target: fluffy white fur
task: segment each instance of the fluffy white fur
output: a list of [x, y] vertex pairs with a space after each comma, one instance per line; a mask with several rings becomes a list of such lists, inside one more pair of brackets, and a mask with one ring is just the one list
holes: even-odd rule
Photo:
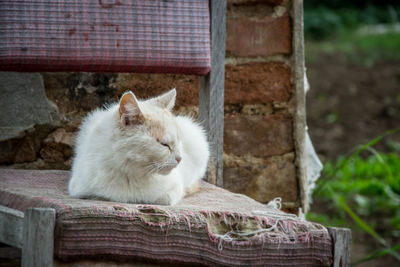
[[98, 109], [91, 113], [83, 122], [76, 141], [75, 154], [72, 167], [72, 176], [70, 180], [68, 189], [71, 196], [82, 198], [98, 197], [119, 202], [143, 203], [169, 205], [173, 205], [183, 198], [186, 190], [196, 186], [198, 180], [204, 176], [209, 156], [209, 149], [204, 130], [190, 118], [182, 116], [173, 116], [171, 112], [175, 102], [176, 93], [174, 89], [158, 97], [143, 101], [138, 101], [132, 92], [125, 93], [119, 102], [106, 109]]

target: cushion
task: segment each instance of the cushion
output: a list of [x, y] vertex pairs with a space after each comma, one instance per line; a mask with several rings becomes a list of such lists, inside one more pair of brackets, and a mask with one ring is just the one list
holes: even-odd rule
[[316, 223], [305, 221], [292, 214], [284, 213], [272, 205], [264, 205], [240, 194], [235, 194], [202, 181], [200, 192], [186, 197], [175, 206], [168, 206], [120, 203], [97, 200], [83, 200], [70, 197], [67, 193], [67, 185], [70, 174], [68, 171], [38, 171], [1, 169], [0, 174], [0, 205], [24, 211], [27, 207], [50, 207], [56, 209], [55, 252], [56, 258], [66, 261], [81, 258], [101, 257], [105, 259], [124, 260], [142, 259], [160, 262], [198, 264], [217, 266], [222, 265], [237, 266], [244, 265], [259, 266], [263, 265], [312, 266], [329, 266], [332, 262], [332, 241], [326, 228]]
[[102, 72], [142, 72], [195, 74], [202, 75], [208, 73], [210, 69], [210, 24], [208, 0], [156, 0], [148, 1], [134, 0], [130, 1], [118, 0], [17, 0], [4, 0], [0, 6], [0, 71], [79, 71]]

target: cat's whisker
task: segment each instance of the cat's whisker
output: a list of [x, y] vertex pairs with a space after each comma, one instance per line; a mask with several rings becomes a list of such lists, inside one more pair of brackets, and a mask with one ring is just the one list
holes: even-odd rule
[[152, 163], [148, 165], [144, 168], [144, 171], [149, 174], [155, 172], [153, 171], [157, 169], [157, 163]]
[[143, 169], [145, 170], [147, 174], [157, 173], [158, 172], [164, 168], [166, 167], [165, 164], [166, 163], [152, 162]]

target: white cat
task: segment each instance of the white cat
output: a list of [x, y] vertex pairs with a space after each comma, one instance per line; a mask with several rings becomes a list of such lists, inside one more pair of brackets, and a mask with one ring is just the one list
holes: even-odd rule
[[172, 90], [157, 97], [143, 101], [139, 101], [132, 92], [127, 92], [121, 97], [120, 102], [110, 106], [106, 109], [98, 109], [91, 113], [83, 122], [76, 141], [75, 154], [72, 167], [72, 176], [70, 180], [68, 189], [71, 196], [82, 198], [93, 197], [99, 197], [113, 201], [122, 202], [173, 205], [183, 198], [186, 192], [195, 192], [199, 180], [204, 176], [207, 166], [209, 155], [209, 148], [204, 130], [188, 117], [172, 115], [171, 111], [175, 103], [176, 91]]

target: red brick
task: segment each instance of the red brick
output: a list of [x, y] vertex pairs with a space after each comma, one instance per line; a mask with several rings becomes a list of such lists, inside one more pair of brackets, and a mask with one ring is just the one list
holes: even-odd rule
[[239, 65], [226, 65], [225, 86], [225, 104], [264, 104], [274, 102], [285, 102], [289, 100], [291, 96], [292, 87], [291, 84], [291, 71], [289, 66], [283, 63], [277, 62], [268, 62], [266, 63], [251, 63]]
[[176, 107], [198, 105], [198, 77], [196, 76], [183, 75], [165, 74], [126, 74], [120, 77], [117, 82], [117, 89], [120, 94], [127, 90], [131, 90], [140, 98], [146, 98], [158, 95], [167, 91], [173, 88], [177, 89]]
[[[73, 154], [73, 149], [77, 132], [73, 130], [72, 131], [68, 131], [64, 128], [59, 128], [53, 132], [46, 137], [47, 138], [43, 140], [44, 148], [49, 147], [60, 152], [67, 158], [72, 156]], [[42, 153], [46, 153], [46, 150], [45, 152]]]
[[21, 143], [19, 145], [19, 149], [18, 147], [14, 162], [17, 163], [34, 161], [36, 158], [36, 151], [34, 139], [33, 137], [25, 137], [27, 138], [23, 138]]
[[[225, 104], [261, 104], [275, 102], [285, 102], [289, 100], [291, 95], [291, 71], [289, 66], [280, 62], [266, 62], [262, 63], [250, 63], [239, 65], [226, 65], [225, 88]], [[139, 98], [145, 98], [163, 93], [171, 88], [177, 87], [177, 96], [176, 107], [189, 106], [198, 105], [198, 78], [194, 76], [171, 75], [149, 74], [130, 74], [128, 75], [122, 75], [123, 79], [117, 79], [117, 92], [121, 93], [127, 90], [132, 90]]]
[[[96, 74], [90, 73], [86, 74], [64, 73], [44, 73], [44, 79], [47, 96], [58, 106], [61, 116], [66, 115], [75, 114], [78, 112], [85, 113], [112, 101], [117, 101], [120, 96], [127, 90], [131, 90], [140, 98], [146, 98], [155, 96], [173, 88], [177, 88], [178, 93], [176, 107], [198, 105], [198, 76], [164, 74], [122, 74], [118, 75], [112, 74]], [[79, 80], [83, 80], [82, 84]]]
[[265, 56], [281, 54], [291, 54], [291, 33], [290, 18], [287, 13], [284, 15], [277, 18], [268, 17], [262, 18], [253, 18], [244, 16], [240, 17], [232, 17], [227, 20], [227, 30], [226, 51], [236, 56], [250, 57], [253, 56]]
[[37, 157], [36, 154], [36, 147], [34, 139], [30, 136], [23, 138], [19, 139], [15, 139], [4, 141], [0, 143], [0, 163], [3, 164], [29, 162], [35, 161]]
[[[73, 114], [82, 111], [85, 113], [98, 107], [110, 101], [117, 101], [119, 96], [124, 92], [131, 89], [139, 98], [148, 98], [162, 93], [172, 88], [176, 87], [178, 92], [176, 104], [177, 108], [198, 105], [198, 76], [192, 76], [165, 74], [120, 74], [117, 79], [115, 76], [107, 79], [93, 78], [91, 73], [86, 78], [89, 82], [86, 89], [81, 89], [86, 93], [70, 95], [77, 90], [73, 85], [69, 84], [71, 80], [75, 81], [78, 77], [74, 74], [58, 73], [44, 73], [46, 88], [46, 92], [50, 99], [56, 103], [62, 116]], [[291, 73], [289, 65], [279, 62], [266, 62], [262, 63], [250, 63], [239, 65], [226, 65], [225, 90], [225, 104], [259, 104], [275, 102], [285, 102], [289, 100], [291, 92], [291, 86], [290, 81]], [[105, 96], [101, 92], [103, 87], [116, 89], [103, 89], [108, 92]], [[97, 89], [92, 92], [88, 90], [96, 85]], [[96, 83], [102, 81], [105, 83], [99, 85]], [[112, 78], [115, 82], [109, 82]]]
[[224, 188], [236, 193], [245, 194], [261, 202], [266, 203], [277, 197], [282, 197], [283, 202], [297, 202], [298, 191], [297, 187], [296, 170], [292, 157], [283, 156], [278, 158], [269, 158], [265, 159], [261, 162], [255, 163], [248, 162], [240, 165], [241, 166], [224, 166], [223, 177], [224, 175]]
[[251, 155], [257, 157], [266, 157], [285, 154], [294, 150], [293, 141], [293, 132], [292, 121], [289, 116], [280, 114], [266, 115], [264, 116], [260, 115], [246, 116], [238, 114], [233, 115], [231, 114], [225, 116], [224, 137], [224, 151], [238, 156], [245, 155]]
[[50, 163], [61, 163], [65, 161], [66, 160], [62, 152], [55, 149], [49, 146], [46, 146], [40, 150], [40, 154], [44, 161]]

